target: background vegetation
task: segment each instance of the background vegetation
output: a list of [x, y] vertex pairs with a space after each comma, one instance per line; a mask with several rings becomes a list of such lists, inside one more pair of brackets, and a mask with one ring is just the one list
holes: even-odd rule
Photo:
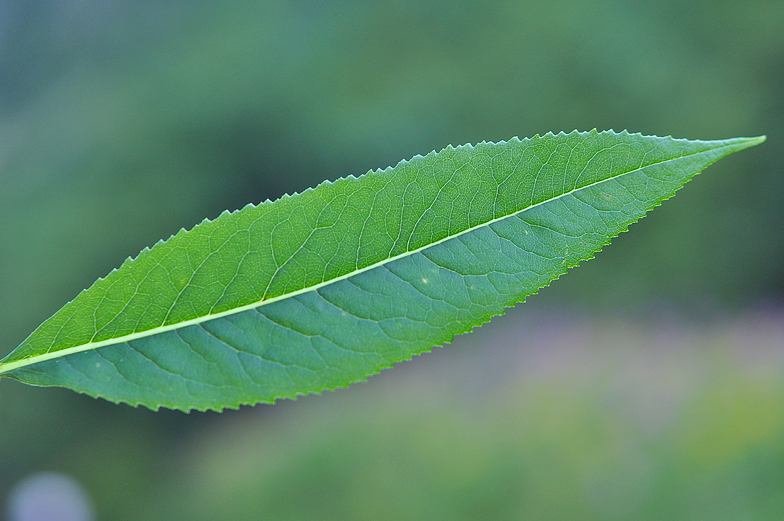
[[349, 174], [357, 174], [453, 144], [597, 127], [695, 139], [768, 134], [766, 145], [719, 162], [588, 263], [472, 336], [344, 391], [216, 415], [148, 411], [116, 406], [60, 390], [42, 390], [0, 381], [0, 503], [18, 480], [38, 471], [55, 469], [83, 483], [103, 519], [327, 518], [518, 519], [523, 513], [540, 518], [727, 519], [784, 517], [784, 311], [784, 177], [781, 166], [784, 140], [784, 3], [769, 1], [552, 2], [264, 1], [247, 4], [100, 1], [46, 2], [11, 0], [0, 4], [0, 355], [4, 355], [68, 299], [142, 248], [216, 214]]

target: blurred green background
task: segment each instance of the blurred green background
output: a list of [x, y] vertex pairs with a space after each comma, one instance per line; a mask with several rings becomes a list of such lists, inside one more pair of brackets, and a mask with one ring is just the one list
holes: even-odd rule
[[776, 1], [425, 1], [333, 2], [314, 0], [242, 3], [94, 0], [44, 2], [4, 0], [0, 10], [0, 357], [9, 352], [61, 305], [140, 249], [223, 211], [298, 191], [322, 181], [386, 166], [452, 144], [597, 128], [706, 139], [768, 134], [766, 144], [716, 163], [590, 262], [473, 334], [346, 390], [218, 414], [155, 412], [110, 404], [65, 391], [0, 382], [0, 505], [21, 479], [41, 471], [59, 471], [81, 483], [95, 504], [98, 519], [663, 519], [784, 519], [784, 3]]

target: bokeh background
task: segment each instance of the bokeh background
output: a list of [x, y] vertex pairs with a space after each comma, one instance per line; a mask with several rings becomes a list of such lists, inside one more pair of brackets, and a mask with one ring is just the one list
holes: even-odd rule
[[140, 249], [209, 217], [347, 175], [356, 175], [452, 144], [597, 128], [706, 139], [767, 134], [766, 144], [721, 160], [586, 264], [472, 334], [345, 390], [217, 414], [157, 412], [114, 405], [58, 389], [38, 389], [0, 380], [0, 510], [11, 520], [32, 483], [51, 491], [56, 483], [85, 497], [82, 518], [121, 520], [298, 519], [784, 519], [784, 3], [775, 0], [693, 1], [344, 1], [309, 0], [236, 2], [81, 0], [3, 0], [0, 4], [0, 357], [67, 301]]

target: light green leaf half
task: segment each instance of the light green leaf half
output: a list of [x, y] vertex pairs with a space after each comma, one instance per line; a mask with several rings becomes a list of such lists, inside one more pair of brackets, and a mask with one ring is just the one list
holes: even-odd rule
[[188, 410], [222, 409], [341, 387], [449, 341], [521, 301], [595, 252], [711, 163], [728, 154], [762, 142], [764, 137], [709, 141], [690, 141], [622, 133], [591, 131], [450, 148], [399, 163], [396, 167], [330, 182], [298, 194], [219, 216], [147, 249], [77, 296], [38, 328], [0, 363], [0, 375], [35, 385], [64, 387], [115, 402]]

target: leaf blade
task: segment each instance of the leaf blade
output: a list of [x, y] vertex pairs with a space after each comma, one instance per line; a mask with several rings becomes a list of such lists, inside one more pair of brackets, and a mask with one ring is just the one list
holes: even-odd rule
[[[83, 293], [47, 321], [0, 364], [0, 374], [36, 385], [63, 385], [95, 396], [152, 407], [218, 409], [343, 386], [448, 340], [488, 320], [585, 259], [712, 162], [729, 153], [760, 143], [762, 137], [703, 142], [594, 131], [448, 149], [360, 177], [338, 180], [300, 194], [207, 221], [139, 255]], [[157, 305], [151, 319], [132, 307]]]

